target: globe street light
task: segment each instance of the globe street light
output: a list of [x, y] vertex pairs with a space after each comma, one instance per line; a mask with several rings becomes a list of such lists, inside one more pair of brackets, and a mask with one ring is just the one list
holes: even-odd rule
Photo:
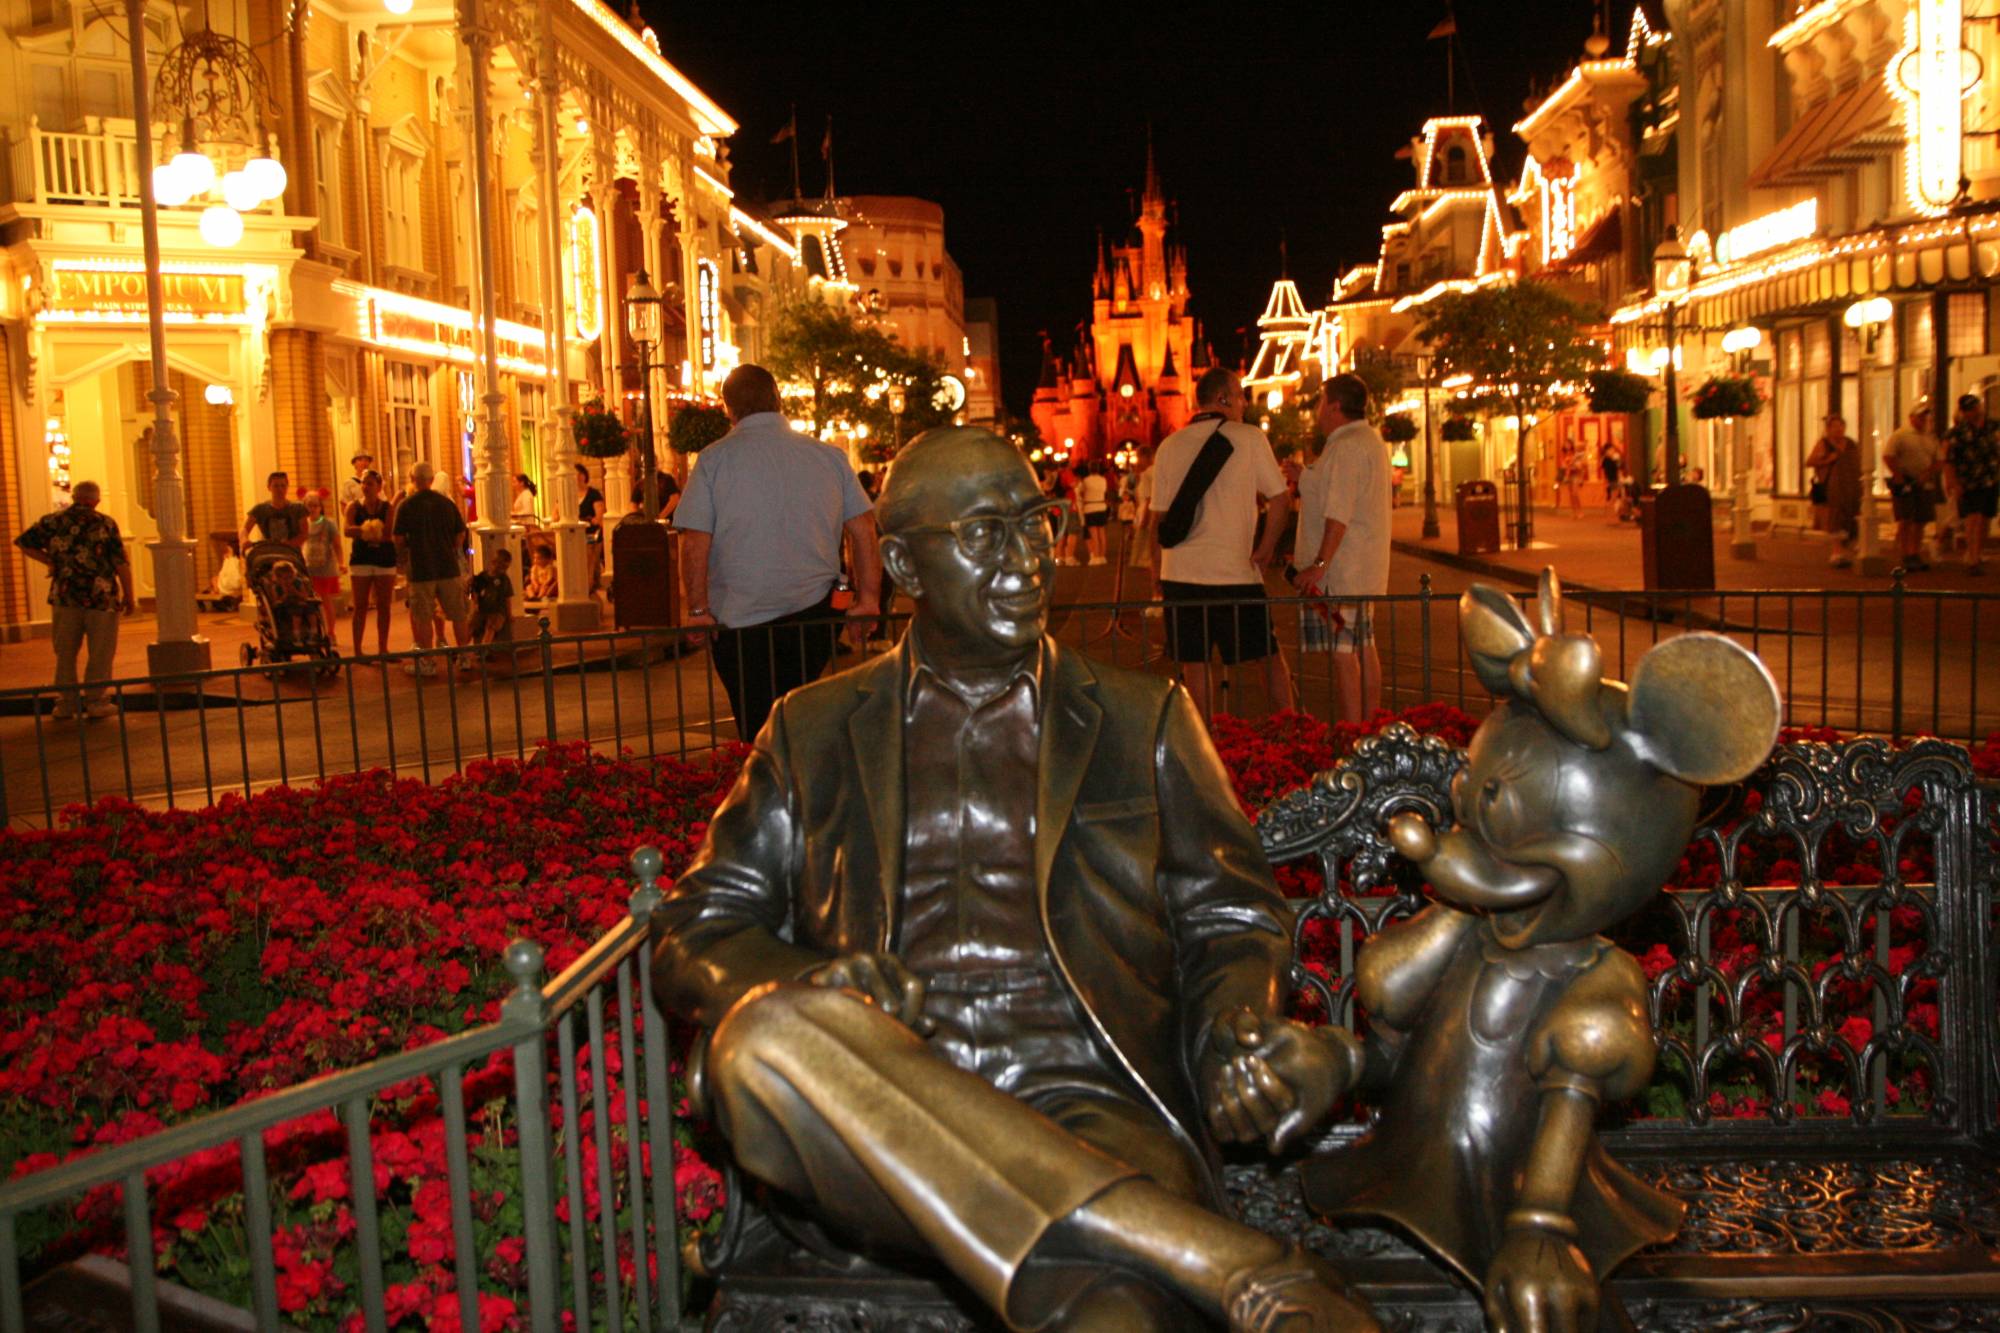
[[1877, 296], [1856, 301], [1845, 310], [1844, 323], [1860, 335], [1863, 348], [1862, 364], [1857, 375], [1862, 488], [1860, 514], [1859, 571], [1865, 575], [1883, 575], [1889, 572], [1887, 560], [1879, 553], [1874, 491], [1880, 450], [1870, 412], [1869, 367], [1875, 361], [1880, 330], [1894, 314], [1893, 304], [1885, 297]]
[[643, 268], [634, 273], [626, 294], [627, 332], [635, 347], [636, 373], [639, 379], [641, 428], [640, 469], [642, 493], [642, 513], [649, 524], [657, 519], [658, 497], [655, 479], [656, 464], [650, 394], [651, 354], [660, 339], [662, 298]]
[[1664, 476], [1667, 486], [1678, 485], [1680, 480], [1680, 461], [1676, 367], [1675, 363], [1677, 306], [1686, 296], [1691, 286], [1692, 266], [1689, 253], [1679, 239], [1677, 227], [1669, 227], [1665, 237], [1655, 250], [1653, 257], [1654, 290], [1664, 307], [1666, 354], [1663, 367], [1666, 408], [1664, 431]]

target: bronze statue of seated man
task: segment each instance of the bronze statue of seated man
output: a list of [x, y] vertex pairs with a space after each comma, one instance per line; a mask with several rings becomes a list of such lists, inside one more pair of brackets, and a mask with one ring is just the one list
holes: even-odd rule
[[1062, 518], [1015, 447], [982, 430], [927, 433], [899, 456], [879, 503], [884, 567], [915, 606], [914, 625], [895, 651], [792, 693], [778, 703], [695, 860], [655, 917], [659, 1000], [712, 1031], [696, 1095], [748, 1174], [800, 1202], [844, 1240], [868, 1251], [936, 1260], [1012, 1327], [1111, 1330], [1222, 1328], [1280, 1333], [1377, 1327], [1366, 1308], [1322, 1262], [1226, 1216], [1215, 1142], [1261, 1140], [1282, 1149], [1319, 1121], [1358, 1073], [1358, 1048], [1343, 1030], [1312, 1030], [1284, 1019], [1291, 918], [1193, 705], [1176, 684], [1089, 661], [1046, 636]]

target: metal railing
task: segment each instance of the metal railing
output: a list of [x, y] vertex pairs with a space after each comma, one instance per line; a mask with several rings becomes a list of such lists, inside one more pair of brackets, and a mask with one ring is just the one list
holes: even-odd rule
[[[113, 794], [152, 806], [206, 806], [222, 796], [379, 768], [432, 781], [483, 758], [524, 757], [542, 743], [574, 742], [649, 757], [688, 756], [738, 739], [729, 700], [698, 630], [637, 630], [554, 637], [545, 623], [539, 635], [508, 643], [396, 653], [323, 663], [237, 666], [166, 680], [127, 677], [107, 684], [116, 715], [99, 721], [56, 721], [61, 696], [49, 686], [0, 691], [0, 812], [13, 824], [49, 824], [67, 806]], [[1764, 659], [1781, 688], [1788, 724], [1904, 736], [1922, 733], [1975, 742], [2000, 727], [2000, 685], [1986, 641], [2000, 625], [2000, 598], [1983, 594], [1907, 590], [1899, 581], [1879, 591], [1571, 592], [1569, 623], [1598, 637], [1609, 673], [1625, 678], [1654, 642], [1691, 629], [1724, 632]], [[1433, 592], [1426, 575], [1417, 592], [1366, 599], [1382, 670], [1382, 704], [1393, 711], [1435, 701], [1481, 715], [1489, 705], [1460, 643], [1455, 596]], [[1173, 675], [1159, 602], [1058, 603], [1051, 626], [1058, 640], [1115, 665]], [[1206, 603], [1221, 616], [1268, 617], [1279, 641], [1295, 706], [1326, 721], [1339, 712], [1332, 654], [1300, 649], [1300, 617], [1317, 614], [1305, 599]], [[1212, 671], [1205, 703], [1217, 712], [1257, 715], [1272, 702], [1264, 667], [1254, 661]], [[801, 638], [824, 628], [798, 622], [772, 632]], [[902, 616], [890, 616], [881, 629], [898, 634]], [[850, 652], [829, 669], [860, 661]]]
[[[629, 916], [550, 982], [538, 986], [544, 956], [540, 945], [519, 939], [506, 950], [505, 967], [514, 984], [498, 1021], [322, 1078], [0, 1185], [0, 1333], [25, 1333], [27, 1326], [18, 1227], [23, 1215], [75, 1201], [102, 1187], [118, 1187], [131, 1285], [131, 1328], [154, 1333], [161, 1327], [148, 1173], [209, 1150], [234, 1148], [241, 1166], [253, 1309], [259, 1329], [282, 1329], [266, 1132], [318, 1113], [335, 1112], [344, 1129], [363, 1322], [370, 1333], [386, 1330], [382, 1205], [376, 1190], [371, 1128], [378, 1098], [421, 1079], [433, 1086], [441, 1108], [452, 1219], [454, 1281], [461, 1328], [480, 1328], [478, 1275], [468, 1138], [467, 1072], [483, 1060], [511, 1058], [515, 1177], [522, 1208], [528, 1322], [534, 1333], [554, 1333], [567, 1310], [579, 1329], [625, 1327], [628, 1311], [641, 1329], [677, 1329], [684, 1303], [673, 1182], [673, 1091], [665, 1022], [651, 996], [648, 934], [661, 864], [657, 851], [632, 857], [641, 885], [629, 900]], [[633, 1281], [621, 1281], [620, 1248], [629, 1242]], [[598, 1207], [593, 1218], [587, 1205], [586, 1175], [594, 1178]], [[583, 1156], [586, 1128], [595, 1143], [592, 1161]], [[567, 1225], [557, 1215], [557, 1197], [566, 1198]]]

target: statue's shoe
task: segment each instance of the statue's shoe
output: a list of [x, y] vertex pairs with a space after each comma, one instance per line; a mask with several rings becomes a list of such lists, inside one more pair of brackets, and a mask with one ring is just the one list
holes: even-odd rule
[[1380, 1333], [1380, 1325], [1365, 1302], [1350, 1291], [1332, 1266], [1294, 1245], [1279, 1261], [1236, 1273], [1226, 1285], [1224, 1307], [1231, 1333]]

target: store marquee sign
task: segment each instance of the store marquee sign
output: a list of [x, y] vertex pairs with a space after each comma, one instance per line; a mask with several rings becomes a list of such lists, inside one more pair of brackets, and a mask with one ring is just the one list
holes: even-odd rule
[[[78, 269], [57, 268], [53, 272], [54, 291], [51, 306], [65, 311], [144, 314], [148, 307], [146, 274], [140, 270]], [[163, 309], [165, 313], [201, 317], [242, 315], [246, 304], [246, 285], [244, 273], [169, 271], [162, 274]]]

